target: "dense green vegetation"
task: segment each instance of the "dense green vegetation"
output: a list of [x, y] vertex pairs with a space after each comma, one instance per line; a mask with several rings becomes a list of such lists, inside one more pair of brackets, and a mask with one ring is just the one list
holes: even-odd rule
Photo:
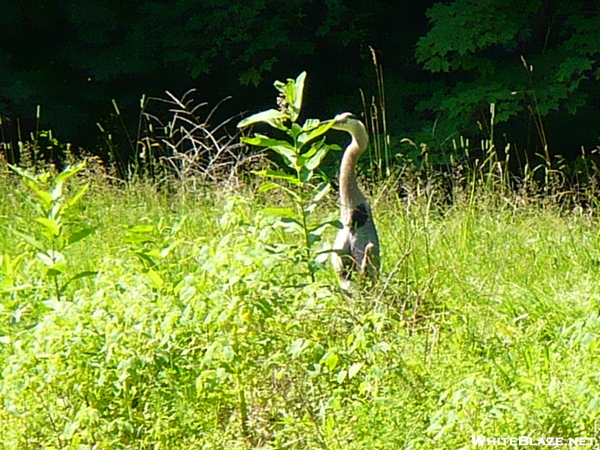
[[[506, 190], [492, 174], [457, 181], [449, 204], [432, 177], [427, 185], [407, 170], [399, 180], [407, 194], [400, 198], [391, 180], [370, 191], [383, 246], [384, 273], [378, 285], [342, 292], [329, 265], [318, 266], [314, 283], [291, 249], [298, 239], [281, 231], [261, 209], [286, 200], [252, 193], [250, 187], [177, 193], [142, 182], [116, 184], [92, 161], [49, 199], [64, 205], [88, 182], [86, 195], [63, 210], [60, 230], [48, 236], [48, 222], [39, 221], [41, 198], [5, 169], [0, 175], [1, 254], [0, 291], [0, 449], [95, 449], [206, 448], [441, 449], [472, 448], [471, 436], [592, 437], [599, 436], [600, 386], [597, 368], [600, 363], [599, 229], [594, 207], [566, 206], [568, 194], [536, 196], [531, 185], [517, 192]], [[51, 265], [26, 235], [43, 245], [86, 229], [96, 231], [63, 248], [59, 273], [50, 271]], [[336, 212], [335, 197], [325, 197], [314, 212], [325, 219]], [[83, 273], [89, 274], [70, 282], [57, 296], [55, 282]], [[40, 185], [51, 191], [53, 175]]]
[[[399, 141], [405, 137], [427, 143], [434, 153], [452, 152], [449, 141], [461, 134], [472, 139], [489, 138], [489, 103], [497, 104], [497, 119], [502, 125], [497, 144], [518, 143], [514, 152], [533, 161], [537, 154], [563, 155], [570, 160], [580, 154], [581, 145], [588, 151], [598, 145], [597, 123], [600, 40], [600, 10], [598, 2], [582, 0], [535, 0], [525, 3], [513, 0], [391, 2], [380, 0], [341, 1], [288, 0], [284, 6], [273, 0], [214, 1], [106, 0], [63, 0], [48, 8], [42, 1], [0, 0], [2, 38], [0, 42], [0, 141], [13, 144], [7, 155], [17, 161], [19, 154], [16, 142], [26, 140], [31, 130], [52, 128], [58, 138], [106, 158], [112, 152], [105, 136], [122, 139], [117, 158], [123, 162], [135, 157], [141, 110], [160, 117], [162, 110], [148, 99], [165, 96], [166, 89], [179, 97], [190, 88], [197, 89], [198, 101], [214, 105], [226, 97], [233, 97], [219, 109], [220, 119], [261, 108], [271, 91], [271, 82], [305, 70], [310, 74], [310, 94], [306, 105], [311, 116], [332, 116], [345, 110], [381, 117], [371, 104], [382, 100], [376, 79], [384, 77], [388, 128], [394, 152], [404, 151]], [[122, 116], [113, 108], [113, 99], [119, 106]], [[41, 114], [36, 118], [36, 106], [41, 105]]]
[[[410, 38], [398, 48], [397, 7], [374, 1], [289, 2], [285, 11], [272, 1], [228, 2], [63, 2], [55, 8], [3, 0], [12, 7], [0, 19], [6, 38], [0, 41], [0, 145], [0, 425], [0, 450], [43, 449], [439, 449], [474, 448], [473, 437], [600, 437], [600, 306], [597, 156], [583, 151], [572, 166], [559, 157], [553, 134], [577, 148], [596, 145], [595, 113], [598, 6], [589, 2], [455, 2], [428, 4], [429, 31], [407, 27]], [[364, 178], [382, 242], [383, 271], [379, 281], [343, 291], [326, 259], [339, 208], [328, 180], [337, 166], [329, 156], [338, 148], [324, 141], [331, 123], [305, 118], [362, 107], [372, 140]], [[276, 85], [278, 108], [212, 127], [213, 111], [198, 106], [204, 95], [236, 94], [254, 112], [249, 91], [279, 71], [295, 73], [312, 57], [315, 76], [302, 104], [305, 75]], [[66, 134], [97, 121], [103, 141], [90, 147], [103, 161], [55, 137], [44, 125], [46, 105]], [[167, 94], [168, 103], [143, 97], [141, 117], [130, 107], [146, 91], [187, 87], [201, 80], [206, 87], [184, 95]], [[419, 35], [415, 59], [436, 77], [432, 79], [405, 61], [378, 60], [387, 51], [410, 59]], [[43, 104], [32, 126], [15, 121], [27, 107]], [[227, 133], [236, 124], [257, 126], [252, 137]], [[358, 102], [354, 91], [364, 82], [377, 91]], [[36, 129], [16, 146], [10, 134]], [[50, 50], [46, 32], [60, 36]], [[376, 65], [356, 65], [366, 54]], [[569, 127], [576, 140], [554, 126]]]

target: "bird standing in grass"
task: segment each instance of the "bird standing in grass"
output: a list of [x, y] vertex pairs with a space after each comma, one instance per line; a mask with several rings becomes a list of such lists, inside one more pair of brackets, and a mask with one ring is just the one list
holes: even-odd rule
[[343, 155], [339, 178], [339, 188], [341, 212], [341, 220], [343, 227], [338, 233], [333, 245], [333, 251], [331, 255], [332, 263], [339, 277], [343, 288], [348, 289], [353, 273], [371, 278], [376, 277], [379, 271], [380, 263], [380, 251], [377, 231], [373, 220], [371, 208], [365, 196], [359, 187], [356, 175], [356, 166], [359, 158], [367, 148], [369, 139], [364, 124], [350, 113], [343, 113], [336, 116], [332, 128], [348, 132], [352, 139]]

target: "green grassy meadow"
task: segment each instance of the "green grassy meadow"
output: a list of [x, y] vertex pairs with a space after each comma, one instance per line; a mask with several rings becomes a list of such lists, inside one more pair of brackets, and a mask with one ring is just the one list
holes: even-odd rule
[[[339, 289], [333, 269], [324, 263], [312, 283], [293, 248], [294, 238], [273, 225], [275, 218], [263, 212], [264, 207], [284, 201], [251, 188], [214, 188], [186, 194], [140, 182], [119, 185], [84, 170], [64, 184], [68, 196], [87, 181], [90, 189], [64, 215], [65, 232], [85, 227], [96, 231], [61, 251], [66, 261], [55, 273], [22, 234], [44, 240], [35, 195], [7, 168], [0, 176], [0, 373], [0, 450], [49, 449], [475, 449], [471, 437], [600, 437], [600, 228], [594, 208], [571, 206], [558, 197], [542, 197], [482, 186], [455, 190], [452, 202], [444, 204], [438, 190], [415, 190], [409, 201], [388, 184], [371, 185], [369, 191], [382, 243], [383, 273], [376, 286], [356, 286], [348, 293]], [[331, 193], [314, 213], [325, 218], [337, 214], [336, 198]], [[59, 289], [72, 275], [89, 273]], [[331, 243], [336, 229], [329, 229], [323, 240]]]

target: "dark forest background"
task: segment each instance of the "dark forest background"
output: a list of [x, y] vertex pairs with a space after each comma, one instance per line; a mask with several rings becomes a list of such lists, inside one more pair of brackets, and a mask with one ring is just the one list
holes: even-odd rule
[[[34, 130], [52, 129], [56, 138], [95, 153], [106, 151], [97, 122], [108, 132], [116, 126], [114, 100], [120, 108], [119, 127], [123, 124], [135, 138], [142, 97], [165, 97], [165, 90], [178, 96], [195, 87], [197, 100], [215, 105], [227, 96], [232, 97], [218, 108], [216, 120], [275, 106], [273, 81], [294, 77], [307, 70], [305, 116], [326, 119], [342, 111], [364, 112], [372, 100], [385, 101], [391, 145], [400, 148], [400, 139], [407, 137], [443, 154], [452, 138], [495, 139], [499, 148], [510, 142], [521, 156], [535, 158], [535, 154], [562, 155], [569, 160], [598, 148], [600, 132], [600, 3], [596, 0], [456, 0], [452, 1], [340, 0], [154, 0], [60, 0], [0, 0], [0, 107], [2, 142], [25, 140]], [[384, 81], [385, 99], [380, 96], [374, 54]], [[495, 103], [494, 131], [491, 127], [490, 103]]]

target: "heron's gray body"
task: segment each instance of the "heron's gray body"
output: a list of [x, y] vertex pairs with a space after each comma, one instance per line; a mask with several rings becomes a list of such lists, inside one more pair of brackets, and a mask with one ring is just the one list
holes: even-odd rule
[[[342, 286], [347, 288], [353, 273], [366, 276], [372, 278], [376, 276], [380, 265], [379, 242], [377, 232], [372, 217], [369, 215], [367, 220], [362, 225], [358, 226], [351, 224], [346, 225], [339, 231], [333, 244], [332, 263], [342, 283]], [[370, 208], [367, 208], [368, 214], [370, 214]]]
[[332, 263], [341, 281], [343, 287], [348, 288], [353, 273], [370, 277], [377, 276], [380, 265], [380, 251], [378, 235], [373, 218], [371, 208], [366, 198], [358, 186], [356, 175], [356, 164], [360, 156], [366, 149], [368, 145], [368, 136], [363, 124], [348, 113], [344, 113], [337, 116], [333, 128], [346, 131], [351, 135], [352, 141], [345, 151], [340, 170], [340, 194], [341, 220], [343, 227], [338, 233], [333, 245]]

